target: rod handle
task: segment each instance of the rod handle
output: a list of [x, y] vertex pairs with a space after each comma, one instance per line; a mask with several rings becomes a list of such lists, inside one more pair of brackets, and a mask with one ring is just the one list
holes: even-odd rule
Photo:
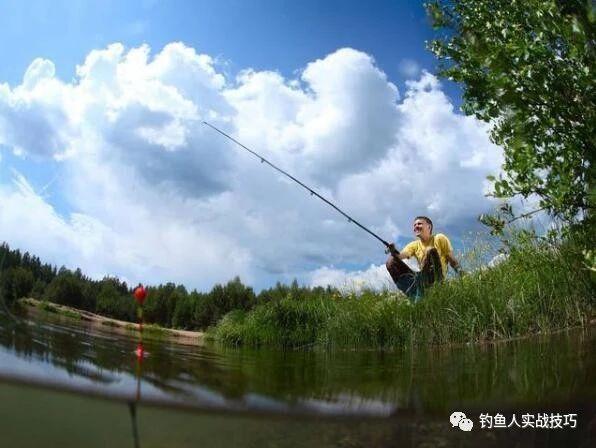
[[389, 243], [386, 248], [385, 251], [386, 254], [390, 254], [394, 256], [398, 256], [399, 255], [399, 251], [396, 248], [394, 244], [395, 243]]

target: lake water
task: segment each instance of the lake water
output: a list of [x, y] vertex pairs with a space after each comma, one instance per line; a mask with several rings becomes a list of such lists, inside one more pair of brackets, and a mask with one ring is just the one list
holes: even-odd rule
[[[596, 328], [592, 327], [533, 338], [492, 344], [410, 349], [394, 352], [364, 351], [293, 351], [236, 349], [179, 344], [174, 340], [143, 338], [143, 357], [139, 357], [137, 335], [50, 315], [14, 316], [0, 314], [0, 446], [17, 447], [59, 446], [63, 447], [120, 446], [140, 447], [243, 446], [256, 447], [333, 446], [346, 447], [397, 446], [513, 446], [593, 446], [596, 427]], [[561, 428], [481, 428], [480, 415], [503, 415], [508, 425], [515, 414], [520, 425], [522, 414], [541, 415], [575, 415], [576, 427], [570, 423]], [[448, 421], [454, 411], [463, 411], [475, 426], [468, 433]]]

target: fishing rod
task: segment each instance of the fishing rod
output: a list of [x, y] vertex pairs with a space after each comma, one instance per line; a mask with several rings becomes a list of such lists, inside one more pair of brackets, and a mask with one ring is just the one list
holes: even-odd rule
[[318, 193], [290, 174], [278, 167], [262, 156], [249, 148], [218, 128], [203, 120], [203, 123], [235, 143], [249, 152], [259, 159], [260, 159], [261, 163], [265, 163], [286, 176], [310, 192], [311, 196], [315, 196], [317, 197], [332, 207], [341, 214], [348, 219], [348, 222], [353, 223], [371, 235], [378, 240], [392, 253], [396, 251], [394, 246], [386, 241], [354, 219], [348, 215], [330, 201]]

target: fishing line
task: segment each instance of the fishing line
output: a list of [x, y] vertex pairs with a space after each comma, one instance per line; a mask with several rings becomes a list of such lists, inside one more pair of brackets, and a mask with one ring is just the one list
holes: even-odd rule
[[386, 248], [390, 249], [390, 243], [389, 243], [367, 228], [347, 214], [330, 201], [318, 193], [290, 174], [278, 167], [262, 156], [249, 148], [218, 128], [203, 120], [203, 123], [227, 138], [252, 154], [259, 159], [260, 159], [261, 163], [265, 163], [286, 176], [310, 192], [311, 196], [315, 196], [322, 200], [348, 219], [348, 222], [353, 223], [371, 235], [382, 243]]
[[132, 402], [128, 402], [128, 406], [131, 419], [132, 427], [133, 440], [134, 448], [140, 448], [140, 444], [138, 431], [137, 422], [136, 403]]

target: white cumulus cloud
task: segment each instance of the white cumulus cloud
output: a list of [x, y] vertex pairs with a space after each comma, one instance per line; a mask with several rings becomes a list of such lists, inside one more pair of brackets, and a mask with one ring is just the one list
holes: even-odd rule
[[[109, 274], [149, 283], [173, 281], [204, 289], [237, 275], [258, 288], [296, 277], [312, 285], [349, 280], [381, 284], [386, 281], [383, 246], [327, 206], [202, 123], [211, 122], [307, 183], [387, 240], [409, 235], [412, 216], [425, 213], [433, 218], [437, 230], [463, 231], [490, 204], [484, 196], [485, 175], [499, 171], [502, 152], [488, 141], [487, 126], [455, 112], [436, 77], [426, 72], [408, 82], [402, 95], [370, 55], [347, 47], [307, 64], [295, 80], [272, 71], [242, 70], [235, 79], [228, 79], [213, 58], [181, 43], [170, 43], [154, 55], [147, 45], [129, 49], [118, 43], [91, 52], [77, 69], [75, 79], [67, 82], [56, 78], [54, 63], [39, 58], [32, 62], [19, 86], [0, 85], [0, 146], [26, 159], [53, 159], [60, 164], [60, 190], [52, 192], [69, 205], [64, 211], [29, 186], [26, 169], [0, 182], [0, 219], [3, 237], [10, 245], [30, 251], [53, 263], [79, 266], [94, 277]], [[335, 269], [346, 264], [371, 267], [360, 271]]]

